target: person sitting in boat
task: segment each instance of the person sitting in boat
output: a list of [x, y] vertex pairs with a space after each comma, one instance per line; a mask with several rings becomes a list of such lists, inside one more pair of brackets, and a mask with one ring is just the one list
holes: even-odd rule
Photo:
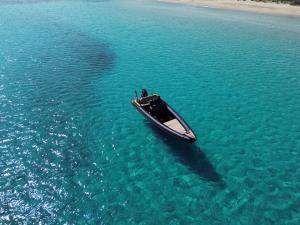
[[143, 98], [148, 96], [148, 93], [146, 89], [142, 89], [142, 92], [141, 97]]
[[157, 99], [157, 100], [150, 103], [150, 107], [152, 114], [158, 118], [163, 121], [168, 120], [169, 114], [168, 115], [168, 111], [165, 101], [164, 103], [161, 99]]

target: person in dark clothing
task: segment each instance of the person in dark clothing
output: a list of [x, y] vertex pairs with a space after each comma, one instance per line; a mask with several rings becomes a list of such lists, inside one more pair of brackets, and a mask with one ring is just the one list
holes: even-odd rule
[[147, 97], [148, 95], [148, 93], [146, 89], [142, 89], [142, 92], [141, 97]]
[[164, 122], [169, 120], [169, 115], [167, 107], [165, 103], [160, 99], [159, 99], [155, 101], [150, 103], [150, 108], [151, 112], [160, 122]]

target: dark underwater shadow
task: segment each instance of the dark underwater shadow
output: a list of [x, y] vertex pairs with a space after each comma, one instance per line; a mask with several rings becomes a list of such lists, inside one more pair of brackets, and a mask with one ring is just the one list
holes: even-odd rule
[[148, 127], [152, 130], [157, 138], [161, 139], [168, 146], [168, 150], [182, 163], [187, 166], [188, 169], [198, 175], [203, 179], [212, 182], [220, 187], [225, 187], [225, 184], [221, 176], [217, 172], [214, 167], [206, 156], [204, 152], [194, 143], [191, 144], [183, 142], [174, 138], [162, 131], [160, 129], [148, 122], [146, 122]]
[[[97, 94], [93, 83], [105, 75], [114, 65], [115, 53], [110, 49], [110, 44], [66, 24], [54, 23], [46, 17], [35, 23], [35, 17], [25, 22], [29, 25], [15, 31], [16, 37], [12, 46], [22, 46], [22, 52], [12, 51], [13, 58], [19, 59], [3, 72], [7, 74], [9, 87], [8, 96], [17, 96], [20, 100], [14, 97], [11, 106], [2, 109], [1, 114], [10, 119], [5, 121], [0, 125], [9, 128], [4, 134], [8, 139], [12, 130], [15, 138], [11, 146], [5, 148], [4, 158], [7, 165], [0, 163], [0, 172], [3, 164], [7, 168], [10, 164], [10, 174], [4, 182], [8, 184], [3, 192], [5, 197], [0, 206], [0, 217], [8, 215], [11, 223], [16, 224], [35, 224], [42, 223], [59, 224], [64, 222], [75, 223], [86, 213], [94, 218], [100, 218], [102, 212], [93, 210], [95, 202], [86, 194], [86, 187], [92, 184], [97, 186], [96, 190], [102, 190], [103, 185], [100, 181], [103, 172], [102, 167], [94, 164], [93, 151], [95, 147], [90, 125], [94, 123], [94, 117], [89, 116], [90, 108], [99, 107], [102, 101], [102, 96]], [[20, 207], [10, 207], [12, 199], [18, 201]], [[81, 204], [90, 206], [83, 209], [77, 207]], [[81, 186], [77, 181], [84, 177], [84, 182]], [[38, 194], [38, 198], [31, 194], [33, 190]], [[20, 149], [17, 151], [8, 152], [10, 149]], [[18, 119], [8, 116], [17, 115]], [[42, 201], [44, 206], [37, 207]], [[18, 127], [11, 124], [23, 124]], [[10, 195], [17, 192], [17, 196]], [[21, 35], [25, 32], [29, 35]]]

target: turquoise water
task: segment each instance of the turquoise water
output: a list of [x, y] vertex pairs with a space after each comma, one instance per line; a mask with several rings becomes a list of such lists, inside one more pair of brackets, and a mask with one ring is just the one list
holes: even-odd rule
[[[172, 5], [150, 1], [36, 1], [6, 1], [0, 2], [0, 209], [0, 224], [210, 224], [300, 224], [300, 48], [300, 18], [265, 15]], [[185, 119], [197, 134], [199, 140], [193, 145], [182, 144], [169, 139], [150, 125], [129, 103], [135, 91], [143, 88], [160, 93]]]

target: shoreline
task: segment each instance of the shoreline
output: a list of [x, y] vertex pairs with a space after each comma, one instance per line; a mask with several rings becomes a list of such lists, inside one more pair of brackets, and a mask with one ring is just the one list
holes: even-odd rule
[[286, 3], [263, 2], [259, 2], [247, 0], [246, 1], [234, 0], [159, 0], [157, 1], [168, 3], [180, 4], [184, 4], [203, 7], [208, 7], [212, 8], [225, 9], [243, 11], [259, 13], [279, 15], [294, 16], [300, 17], [300, 6], [285, 4]]

